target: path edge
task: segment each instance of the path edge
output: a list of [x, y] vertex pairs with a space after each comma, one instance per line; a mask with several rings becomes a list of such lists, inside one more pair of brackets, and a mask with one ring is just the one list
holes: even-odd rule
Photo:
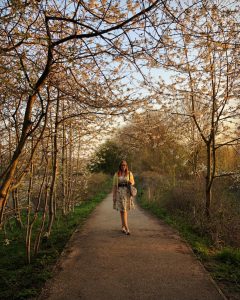
[[55, 275], [60, 271], [60, 267], [62, 260], [67, 254], [67, 252], [70, 247], [71, 243], [73, 240], [76, 234], [81, 231], [90, 218], [97, 208], [111, 193], [108, 193], [105, 198], [100, 201], [91, 212], [76, 228], [68, 240], [56, 261], [52, 267], [51, 271], [52, 275], [44, 284], [40, 291], [39, 295], [36, 296], [36, 297], [29, 299], [32, 300], [42, 300], [47, 299], [48, 295], [48, 286], [51, 281], [54, 280]]
[[141, 207], [139, 203], [135, 200], [135, 206], [137, 206], [141, 211], [147, 215], [151, 215], [150, 216], [155, 218], [158, 222], [160, 221], [170, 228], [176, 232], [181, 239], [182, 243], [183, 241], [187, 247], [195, 258], [198, 264], [199, 264], [203, 271], [213, 284], [220, 295], [224, 300], [229, 300], [220, 287], [211, 275], [211, 274], [197, 256], [190, 245], [187, 241], [180, 233], [177, 229], [168, 224], [162, 219], [156, 216], [155, 214], [148, 210]]

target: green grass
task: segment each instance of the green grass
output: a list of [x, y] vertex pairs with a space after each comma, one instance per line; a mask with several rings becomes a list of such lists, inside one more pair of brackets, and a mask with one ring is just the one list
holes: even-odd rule
[[[6, 244], [5, 236], [3, 232], [0, 233], [0, 299], [25, 299], [35, 297], [38, 295], [43, 285], [47, 279], [51, 278], [53, 267], [60, 255], [64, 247], [71, 236], [78, 226], [81, 226], [89, 215], [100, 201], [104, 199], [110, 189], [110, 183], [108, 183], [102, 192], [99, 193], [90, 200], [82, 202], [79, 206], [76, 206], [75, 211], [66, 216], [58, 216], [54, 223], [50, 238], [42, 241], [37, 257], [32, 257], [32, 261], [31, 264], [27, 264], [26, 260], [25, 245], [25, 231], [11, 225], [11, 230], [7, 227], [7, 238], [10, 244]], [[33, 234], [35, 237], [36, 231]]]
[[240, 299], [240, 249], [228, 247], [224, 247], [221, 249], [215, 248], [208, 236], [201, 235], [196, 231], [194, 230], [192, 225], [187, 223], [183, 216], [172, 215], [162, 208], [158, 202], [154, 201], [149, 202], [149, 201], [145, 199], [143, 193], [141, 193], [137, 200], [141, 207], [149, 211], [159, 218], [164, 220], [168, 224], [178, 230], [179, 234], [189, 243], [198, 258], [205, 266], [215, 280], [220, 283], [222, 288], [226, 295], [231, 295], [235, 299]]

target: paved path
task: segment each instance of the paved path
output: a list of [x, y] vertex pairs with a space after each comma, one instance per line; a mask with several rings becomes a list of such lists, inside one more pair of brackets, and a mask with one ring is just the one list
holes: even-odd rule
[[46, 287], [39, 299], [64, 300], [73, 300], [77, 299], [90, 300], [173, 300], [220, 300], [225, 299], [218, 290], [208, 274], [195, 257], [190, 249], [181, 239], [176, 232], [167, 225], [137, 207], [134, 211], [129, 212], [129, 226], [132, 234], [128, 237], [120, 232], [120, 218], [119, 213], [112, 209], [111, 194], [94, 211], [81, 229], [73, 235], [56, 269], [56, 276], [48, 282]]

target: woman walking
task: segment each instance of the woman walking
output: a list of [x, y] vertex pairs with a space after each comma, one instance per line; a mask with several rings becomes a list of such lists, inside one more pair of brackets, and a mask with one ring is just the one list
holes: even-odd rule
[[113, 208], [120, 211], [121, 220], [122, 224], [122, 232], [127, 235], [130, 235], [130, 233], [128, 225], [128, 212], [129, 210], [134, 208], [133, 198], [130, 194], [129, 184], [134, 185], [134, 178], [132, 172], [129, 171], [127, 163], [124, 159], [120, 164], [119, 167], [118, 172], [115, 173], [113, 180]]

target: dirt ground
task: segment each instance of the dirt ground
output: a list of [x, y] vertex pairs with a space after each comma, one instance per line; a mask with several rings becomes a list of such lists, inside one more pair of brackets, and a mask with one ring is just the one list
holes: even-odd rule
[[136, 206], [136, 209], [129, 212], [129, 224], [131, 236], [124, 235], [121, 231], [119, 212], [112, 209], [112, 199], [110, 194], [94, 211], [81, 229], [75, 232], [68, 244], [56, 267], [55, 276], [49, 281], [38, 299], [64, 300], [68, 299], [73, 300], [77, 299], [92, 300], [136, 300], [155, 300], [219, 300], [226, 299], [210, 276], [196, 258], [187, 244], [181, 239], [177, 233], [167, 225]]

